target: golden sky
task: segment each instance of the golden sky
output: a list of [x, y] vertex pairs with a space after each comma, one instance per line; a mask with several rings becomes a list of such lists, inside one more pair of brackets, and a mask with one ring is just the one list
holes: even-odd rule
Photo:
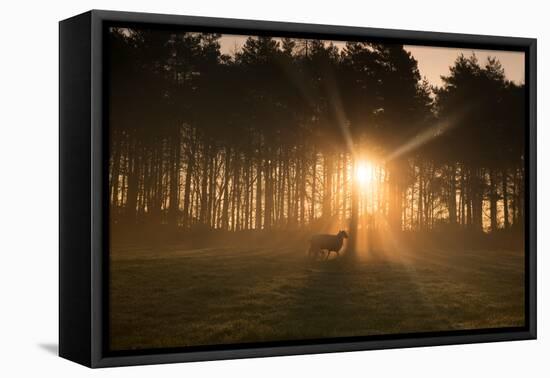
[[[501, 63], [504, 69], [507, 78], [517, 83], [524, 83], [525, 79], [525, 64], [523, 52], [467, 49], [409, 45], [405, 47], [415, 58], [418, 62], [418, 66], [422, 77], [426, 77], [431, 84], [438, 86], [442, 84], [440, 76], [449, 74], [449, 68], [453, 63], [458, 55], [462, 53], [467, 57], [474, 52], [482, 64], [489, 56], [497, 58]], [[221, 49], [222, 53], [232, 55], [242, 47], [248, 36], [224, 34], [221, 39]], [[334, 42], [340, 48], [344, 46], [346, 42], [336, 41]]]

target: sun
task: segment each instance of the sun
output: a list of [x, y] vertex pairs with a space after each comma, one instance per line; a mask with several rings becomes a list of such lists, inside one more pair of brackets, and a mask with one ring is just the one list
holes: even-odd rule
[[358, 163], [356, 174], [356, 178], [358, 182], [362, 185], [366, 185], [372, 182], [374, 178], [374, 168], [372, 164], [370, 162], [366, 161], [362, 161]]

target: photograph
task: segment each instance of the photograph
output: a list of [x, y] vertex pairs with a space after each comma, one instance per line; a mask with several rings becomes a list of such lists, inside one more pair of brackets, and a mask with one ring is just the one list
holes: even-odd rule
[[525, 51], [414, 44], [369, 38], [329, 39], [278, 33], [234, 34], [165, 25], [109, 23], [103, 45], [106, 151], [105, 162], [107, 223], [107, 349], [116, 353], [202, 347], [347, 340], [474, 331], [521, 330], [526, 328], [526, 220], [528, 105], [526, 85], [526, 56]]
[[0, 132], [2, 243], [0, 377], [99, 378], [121, 377], [284, 378], [333, 378], [353, 376], [421, 378], [508, 378], [549, 376], [550, 327], [543, 326], [550, 305], [544, 290], [550, 283], [544, 252], [550, 245], [548, 226], [550, 179], [544, 168], [550, 164], [550, 131], [547, 104], [550, 99], [550, 27], [542, 2], [503, 3], [496, 0], [358, 2], [349, 0], [335, 2], [222, 0], [196, 2], [129, 0], [54, 2], [29, 1], [4, 3], [5, 18], [0, 25], [3, 102]]

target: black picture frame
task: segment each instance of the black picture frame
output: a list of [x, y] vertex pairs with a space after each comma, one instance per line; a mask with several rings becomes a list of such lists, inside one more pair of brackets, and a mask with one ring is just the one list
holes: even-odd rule
[[[60, 213], [59, 236], [59, 355], [89, 367], [101, 367], [258, 357], [456, 344], [535, 339], [537, 326], [536, 307], [536, 54], [536, 39], [335, 26], [214, 18], [93, 10], [60, 22], [59, 81], [59, 171], [59, 209]], [[411, 44], [482, 49], [523, 51], [526, 55], [527, 121], [525, 155], [526, 181], [525, 294], [526, 326], [521, 328], [405, 334], [389, 336], [376, 336], [223, 346], [214, 346], [206, 348], [175, 348], [167, 350], [143, 350], [127, 353], [109, 352], [106, 343], [108, 292], [108, 205], [105, 200], [107, 149], [105, 83], [109, 79], [104, 68], [104, 53], [103, 48], [106, 26], [114, 22], [118, 25], [146, 24], [151, 27], [169, 26], [173, 28], [243, 34], [312, 37], [323, 39], [364, 39]]]

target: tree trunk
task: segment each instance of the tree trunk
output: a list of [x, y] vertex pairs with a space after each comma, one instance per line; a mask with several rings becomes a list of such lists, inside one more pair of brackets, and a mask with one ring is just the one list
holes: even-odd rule
[[265, 161], [265, 191], [264, 222], [264, 229], [271, 229], [271, 221], [273, 206], [273, 191], [272, 168], [271, 153], [268, 149], [268, 155]]
[[111, 164], [111, 181], [109, 197], [111, 201], [111, 205], [116, 209], [118, 206], [118, 197], [119, 195], [118, 190], [119, 186], [121, 146], [122, 142], [119, 133], [115, 133], [113, 137], [112, 150], [112, 154], [113, 156]]
[[207, 224], [208, 206], [208, 178], [209, 168], [209, 146], [205, 144], [203, 148], [202, 164], [201, 175], [201, 186], [200, 209], [200, 222], [203, 224]]
[[183, 222], [184, 227], [189, 227], [191, 218], [190, 209], [191, 201], [190, 203], [191, 191], [191, 185], [192, 177], [194, 169], [195, 161], [195, 144], [191, 140], [187, 161], [187, 166], [186, 170], [184, 187]]
[[245, 186], [244, 191], [245, 201], [244, 208], [245, 210], [244, 215], [244, 229], [249, 229], [250, 227], [250, 178], [251, 174], [250, 169], [251, 166], [248, 154], [245, 158], [244, 166], [245, 176], [245, 180], [244, 184]]
[[506, 230], [510, 228], [509, 214], [508, 195], [508, 173], [506, 168], [504, 168], [502, 174], [502, 189], [503, 197], [504, 227]]
[[286, 180], [286, 207], [287, 211], [286, 216], [286, 224], [287, 228], [291, 228], [292, 226], [294, 214], [292, 210], [293, 197], [292, 194], [292, 188], [290, 180], [290, 164], [287, 164], [287, 166], [285, 172], [284, 172]]
[[226, 146], [225, 151], [224, 174], [223, 196], [222, 213], [222, 229], [228, 230], [229, 226], [229, 212], [228, 214], [230, 200], [229, 195], [230, 166], [230, 160], [231, 148]]
[[334, 191], [335, 195], [334, 212], [338, 223], [340, 223], [341, 217], [341, 204], [342, 184], [341, 180], [343, 167], [342, 160], [342, 155], [338, 153], [337, 158], [337, 173], [335, 190]]
[[322, 211], [325, 222], [329, 221], [332, 216], [331, 206], [332, 202], [332, 186], [333, 164], [332, 157], [330, 152], [326, 152], [324, 156], [324, 167], [325, 165], [324, 174], [324, 184], [325, 182], [323, 201], [323, 207]]
[[126, 197], [126, 204], [125, 208], [126, 218], [130, 223], [135, 223], [136, 219], [137, 204], [137, 200], [139, 188], [139, 154], [137, 145], [137, 141], [134, 140], [132, 144], [132, 148], [129, 155], [128, 178], [128, 187]]
[[489, 172], [490, 188], [489, 198], [490, 204], [490, 226], [491, 232], [495, 232], [498, 228], [497, 221], [497, 204], [498, 198], [496, 178], [496, 173], [492, 167]]
[[208, 188], [209, 186], [208, 193], [207, 220], [208, 225], [213, 228], [215, 225], [215, 207], [216, 185], [216, 177], [217, 167], [218, 161], [215, 150], [211, 155], [209, 159], [209, 166], [208, 183], [209, 181]]
[[240, 179], [241, 173], [241, 157], [239, 152], [235, 152], [234, 161], [234, 173], [233, 180], [234, 184], [233, 197], [233, 202], [235, 209], [235, 218], [233, 228], [234, 231], [239, 231], [241, 228], [241, 217], [242, 213], [241, 204], [241, 184]]
[[348, 253], [352, 256], [356, 255], [357, 251], [358, 222], [359, 210], [359, 190], [357, 181], [356, 176], [357, 163], [355, 157], [352, 157], [352, 163], [351, 170], [352, 168], [351, 189], [351, 214], [350, 225], [349, 242]]
[[171, 139], [170, 154], [171, 160], [169, 170], [170, 168], [170, 198], [169, 196], [170, 207], [168, 213], [168, 222], [170, 225], [177, 226], [177, 220], [179, 209], [179, 182], [180, 160], [180, 136], [181, 132], [179, 127], [177, 127], [175, 134]]
[[483, 231], [483, 214], [482, 209], [483, 201], [483, 197], [481, 181], [481, 172], [475, 168], [473, 178], [471, 174], [471, 178], [472, 216], [473, 217], [472, 222], [473, 229], [477, 231]]
[[461, 225], [464, 226], [466, 225], [466, 194], [465, 189], [466, 191], [465, 178], [465, 172], [463, 164], [460, 169], [460, 197], [461, 221]]
[[305, 224], [306, 195], [306, 173], [307, 173], [306, 169], [305, 156], [303, 156], [300, 163], [300, 181], [299, 179], [300, 185], [299, 193], [300, 199], [300, 225], [303, 227]]
[[342, 163], [343, 168], [342, 175], [342, 217], [347, 223], [347, 207], [348, 185], [348, 162], [347, 155], [348, 154], [344, 153], [342, 158], [343, 160], [343, 165]]
[[394, 230], [399, 231], [402, 229], [401, 210], [402, 204], [401, 185], [403, 170], [403, 161], [394, 161], [388, 164], [389, 174], [389, 226]]
[[454, 164], [451, 164], [449, 178], [450, 182], [449, 205], [449, 223], [453, 226], [455, 226], [457, 222], [457, 215], [456, 192], [456, 168]]
[[258, 231], [262, 229], [262, 164], [262, 158], [259, 154], [256, 166], [256, 194], [255, 203], [256, 209], [255, 207], [256, 212], [255, 217], [255, 227]]
[[[311, 225], [315, 219], [315, 215], [316, 206], [315, 202], [316, 192], [316, 187], [317, 177], [316, 179], [317, 153], [316, 148], [317, 147], [313, 146], [312, 163], [312, 180], [311, 189], [310, 220]], [[304, 168], [304, 197], [305, 195], [305, 166]]]
[[419, 175], [418, 173], [419, 179], [419, 189], [418, 200], [417, 217], [418, 227], [421, 231], [424, 227], [424, 223], [423, 219], [424, 215], [424, 208], [423, 210], [424, 202], [424, 169], [423, 164], [421, 161], [419, 164]]

